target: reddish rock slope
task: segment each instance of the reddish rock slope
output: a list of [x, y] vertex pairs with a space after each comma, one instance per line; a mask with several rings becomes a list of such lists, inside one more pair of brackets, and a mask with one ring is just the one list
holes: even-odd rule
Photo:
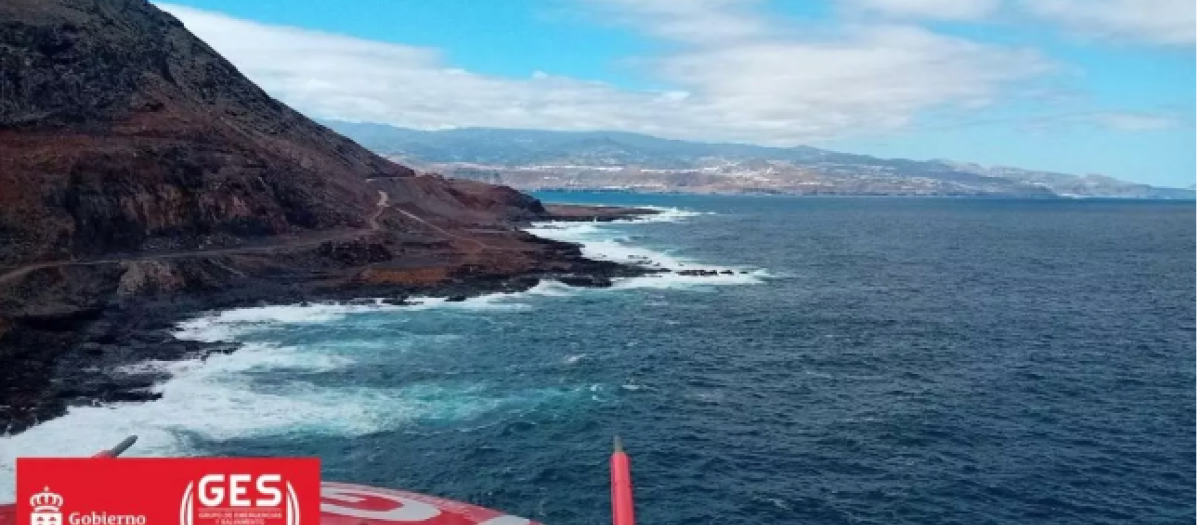
[[513, 228], [519, 222], [548, 216], [539, 201], [504, 187], [421, 175], [377, 156], [271, 98], [171, 16], [143, 0], [1, 0], [0, 5], [0, 432], [59, 414], [67, 403], [100, 399], [138, 399], [148, 379], [113, 378], [102, 371], [136, 359], [180, 357], [198, 349], [179, 346], [161, 331], [169, 322], [198, 309], [241, 304], [419, 293], [466, 294], [530, 286], [539, 276], [568, 274], [599, 284], [628, 268], [581, 259], [576, 246], [537, 239]]

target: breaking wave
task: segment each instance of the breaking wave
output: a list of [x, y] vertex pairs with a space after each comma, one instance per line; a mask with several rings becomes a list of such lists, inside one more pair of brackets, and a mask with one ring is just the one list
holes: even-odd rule
[[[267, 306], [211, 312], [179, 323], [175, 333], [178, 339], [241, 344], [236, 352], [187, 361], [150, 361], [127, 366], [126, 372], [165, 371], [172, 377], [155, 388], [163, 396], [156, 401], [71, 407], [67, 414], [13, 436], [0, 437], [0, 501], [11, 501], [15, 492], [15, 459], [19, 456], [87, 456], [136, 433], [140, 441], [128, 454], [138, 456], [177, 456], [197, 453], [204, 442], [272, 436], [303, 435], [356, 436], [398, 428], [417, 420], [464, 420], [504, 408], [531, 409], [548, 402], [579, 394], [586, 398], [593, 394], [586, 386], [497, 393], [479, 382], [438, 380], [390, 388], [304, 380], [310, 376], [333, 373], [377, 359], [392, 359], [414, 347], [427, 348], [459, 336], [453, 333], [405, 332], [396, 326], [426, 311], [479, 311], [499, 313], [532, 309], [539, 298], [565, 297], [586, 293], [609, 293], [604, 289], [581, 289], [548, 280], [523, 293], [499, 293], [450, 302], [440, 298], [419, 298], [406, 305], [387, 304], [381, 300]], [[582, 244], [584, 253], [590, 257], [671, 270], [691, 269], [724, 272], [714, 276], [693, 276], [670, 273], [619, 280], [612, 289], [689, 287], [759, 283], [766, 274], [760, 270], [700, 264], [672, 254], [635, 245], [626, 230], [642, 223], [676, 222], [701, 214], [677, 209], [662, 209], [659, 215], [614, 223], [543, 223], [528, 230], [542, 236]], [[303, 330], [319, 330], [325, 336], [297, 341]], [[563, 366], [575, 366], [585, 355], [564, 356]], [[371, 332], [374, 337], [356, 337]]]
[[536, 235], [560, 241], [580, 244], [584, 256], [594, 259], [631, 264], [665, 272], [640, 277], [616, 280], [615, 289], [642, 288], [680, 288], [756, 284], [771, 276], [765, 269], [703, 264], [667, 251], [652, 249], [638, 244], [628, 227], [648, 223], [672, 223], [703, 215], [712, 214], [672, 208], [650, 207], [660, 213], [624, 221], [602, 222], [539, 222], [526, 230]]

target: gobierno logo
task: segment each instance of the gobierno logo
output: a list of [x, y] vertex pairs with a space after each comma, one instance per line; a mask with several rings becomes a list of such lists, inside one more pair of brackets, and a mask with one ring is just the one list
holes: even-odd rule
[[61, 509], [64, 500], [61, 495], [49, 491], [49, 487], [45, 487], [43, 492], [36, 494], [30, 498], [30, 504], [32, 508], [30, 515], [30, 525], [62, 525]]
[[[61, 494], [52, 492], [47, 485], [42, 491], [30, 497], [29, 503], [32, 508], [29, 514], [30, 518], [29, 525], [64, 525], [63, 510], [65, 499]], [[74, 511], [67, 514], [66, 525], [146, 525], [146, 516], [141, 514], [114, 514], [92, 511], [86, 512]]]

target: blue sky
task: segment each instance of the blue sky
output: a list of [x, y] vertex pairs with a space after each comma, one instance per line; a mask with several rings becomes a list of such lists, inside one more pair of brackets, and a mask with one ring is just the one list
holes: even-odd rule
[[1080, 173], [1097, 173], [1158, 185], [1187, 186], [1196, 183], [1195, 3], [1187, 0], [386, 0], [175, 0], [160, 4], [272, 94], [312, 116], [433, 129], [468, 126], [623, 130], [691, 140], [728, 141], [784, 146], [802, 144], [890, 157], [940, 158]]

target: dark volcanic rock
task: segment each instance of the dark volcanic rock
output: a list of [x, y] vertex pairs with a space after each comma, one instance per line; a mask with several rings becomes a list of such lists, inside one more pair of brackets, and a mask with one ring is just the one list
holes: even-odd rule
[[385, 304], [395, 306], [409, 306], [417, 304], [409, 300], [408, 296], [403, 295], [390, 298], [386, 298], [381, 301]]
[[612, 287], [612, 280], [606, 276], [593, 274], [583, 274], [581, 275], [570, 275], [556, 276], [555, 278], [562, 283], [570, 286], [596, 288]]
[[152, 400], [160, 373], [127, 374], [125, 365], [142, 361], [199, 358], [236, 347], [176, 341], [170, 334], [171, 324], [200, 310], [241, 306], [435, 293], [458, 300], [478, 293], [527, 289], [542, 275], [566, 273], [606, 279], [640, 270], [582, 259], [577, 246], [545, 240], [514, 229], [523, 222], [555, 216], [537, 200], [506, 187], [419, 174], [373, 154], [268, 96], [180, 23], [145, 0], [0, 0], [0, 430], [18, 431], [35, 422], [62, 414], [68, 403]]
[[658, 210], [647, 208], [622, 208], [606, 206], [566, 205], [550, 205], [545, 207], [546, 217], [557, 221], [576, 222], [611, 222], [621, 220], [630, 220], [640, 216], [659, 214]]
[[362, 179], [368, 176], [411, 176], [413, 171], [377, 157], [272, 99], [173, 18], [143, 0], [6, 0], [0, 3], [0, 239], [0, 263], [140, 250], [194, 248], [239, 238], [325, 228], [362, 227], [374, 209], [376, 194]]
[[324, 243], [318, 249], [319, 255], [338, 261], [347, 265], [355, 266], [390, 260], [393, 254], [382, 244], [365, 239], [353, 239], [346, 241], [336, 242], [332, 241]]

